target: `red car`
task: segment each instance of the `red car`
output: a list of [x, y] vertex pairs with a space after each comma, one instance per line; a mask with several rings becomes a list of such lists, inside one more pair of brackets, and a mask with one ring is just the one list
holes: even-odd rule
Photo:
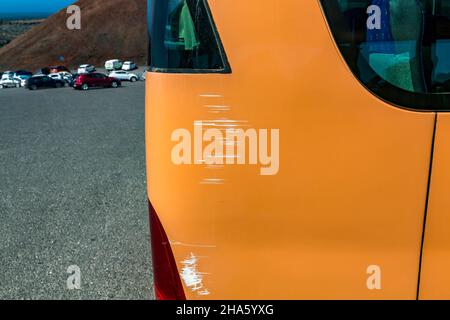
[[109, 87], [116, 88], [120, 86], [121, 84], [120, 80], [115, 78], [109, 77], [103, 74], [99, 73], [91, 73], [87, 74], [81, 74], [77, 76], [74, 82], [74, 89], [89, 90], [89, 88], [98, 87]]

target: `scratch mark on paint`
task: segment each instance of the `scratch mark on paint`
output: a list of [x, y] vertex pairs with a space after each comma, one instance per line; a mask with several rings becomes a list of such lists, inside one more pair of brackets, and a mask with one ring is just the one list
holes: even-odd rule
[[222, 113], [223, 114], [227, 113], [230, 109], [228, 106], [205, 106], [208, 110], [208, 112], [214, 114], [218, 114]]
[[197, 292], [199, 296], [200, 295], [209, 295], [210, 293], [208, 289], [204, 289], [206, 290], [202, 290]]
[[219, 185], [224, 184], [225, 179], [204, 179], [200, 181], [200, 184], [206, 184], [215, 185]]
[[209, 109], [214, 110], [226, 111], [230, 110], [230, 106], [222, 105], [204, 105], [204, 107]]
[[186, 286], [199, 295], [206, 295], [210, 294], [209, 290], [204, 287], [203, 280], [203, 276], [209, 273], [202, 273], [197, 270], [198, 257], [196, 257], [193, 253], [189, 253], [191, 254], [184, 260], [180, 263], [183, 265], [180, 275], [184, 282]]
[[202, 94], [198, 95], [201, 97], [208, 98], [223, 98], [223, 95], [218, 94], [214, 94], [204, 93], [206, 94]]
[[190, 244], [184, 243], [177, 241], [173, 241], [171, 240], [169, 241], [171, 245], [175, 245], [187, 247], [191, 247], [208, 248], [216, 248], [216, 246], [215, 245], [199, 244]]

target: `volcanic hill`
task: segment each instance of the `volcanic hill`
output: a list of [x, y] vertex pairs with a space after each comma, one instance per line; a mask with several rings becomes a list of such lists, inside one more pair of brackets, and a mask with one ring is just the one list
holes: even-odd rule
[[96, 66], [103, 66], [106, 60], [117, 58], [123, 60], [132, 60], [139, 64], [146, 64], [148, 50], [146, 0], [80, 0], [74, 4], [79, 6], [81, 10], [81, 30], [69, 30], [66, 25], [67, 20], [70, 16], [64, 9], [44, 21], [27, 32], [14, 39], [8, 44], [0, 49], [0, 70], [7, 70], [25, 69], [33, 71], [43, 67], [54, 65], [63, 65], [72, 68], [80, 64], [92, 64]]

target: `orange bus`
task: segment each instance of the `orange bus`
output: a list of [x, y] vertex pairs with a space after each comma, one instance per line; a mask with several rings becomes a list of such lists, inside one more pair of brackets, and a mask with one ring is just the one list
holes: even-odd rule
[[149, 0], [149, 67], [146, 86], [146, 128], [147, 174], [155, 286], [157, 299], [450, 299], [450, 161], [450, 51], [450, 0], [245, 0]]

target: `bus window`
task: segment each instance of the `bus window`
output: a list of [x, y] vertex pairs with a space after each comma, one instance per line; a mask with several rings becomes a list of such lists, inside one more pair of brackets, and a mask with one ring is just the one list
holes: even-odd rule
[[194, 22], [191, 15], [186, 1], [181, 1], [178, 6], [171, 12], [168, 19], [169, 23], [167, 25], [165, 41], [165, 45], [167, 49], [178, 50], [183, 51], [187, 51], [196, 49], [199, 45], [197, 33], [195, 29]]
[[356, 77], [372, 92], [384, 100], [402, 107], [423, 110], [437, 110], [450, 109], [450, 1], [446, 0], [322, 0], [321, 2], [338, 47]]
[[156, 72], [164, 72], [205, 73], [214, 72], [229, 73], [230, 69], [221, 43], [212, 19], [211, 13], [205, 0], [149, 0], [150, 16], [149, 15], [150, 53], [150, 70]]

